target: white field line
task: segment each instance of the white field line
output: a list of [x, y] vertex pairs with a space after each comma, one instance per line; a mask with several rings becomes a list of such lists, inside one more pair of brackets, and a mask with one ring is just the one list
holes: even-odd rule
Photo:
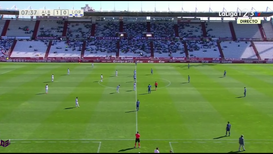
[[[137, 84], [138, 86], [137, 79], [137, 72], [138, 74], [137, 70], [137, 66], [135, 64], [136, 76], [136, 84], [135, 97], [135, 102], [134, 103], [136, 109], [136, 107], [135, 103], [137, 102]], [[139, 111], [136, 111], [136, 133], [138, 130], [138, 113], [137, 112]]]
[[179, 143], [177, 142], [169, 142], [170, 147], [173, 153], [174, 153], [173, 146], [172, 148], [172, 143]]
[[97, 152], [98, 154], [100, 152], [101, 144], [101, 142], [92, 142], [95, 143], [99, 143], [98, 149]]

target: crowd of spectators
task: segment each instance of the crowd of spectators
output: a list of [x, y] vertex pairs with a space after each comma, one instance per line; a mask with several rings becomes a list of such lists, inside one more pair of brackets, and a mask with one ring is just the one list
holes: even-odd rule
[[[83, 42], [78, 40], [68, 40], [65, 42], [66, 41], [57, 40], [53, 40], [52, 42], [52, 46], [53, 46], [57, 49], [64, 49], [66, 51], [80, 51], [82, 50], [82, 46]], [[56, 53], [58, 52], [56, 51], [55, 51]]]
[[120, 53], [125, 54], [130, 53], [137, 54], [141, 54], [139, 55], [144, 56], [148, 54], [148, 56], [151, 52], [150, 48], [150, 44], [149, 41], [145, 40], [137, 39], [121, 39], [120, 42]]
[[[50, 25], [40, 25], [39, 34], [38, 32], [38, 37], [60, 37], [58, 36], [62, 35], [63, 30], [64, 26], [63, 27], [64, 23], [63, 21], [56, 21], [57, 25], [58, 26], [53, 27], [52, 28], [53, 24], [49, 26]], [[51, 22], [53, 22], [52, 20]]]
[[151, 32], [153, 32], [155, 38], [156, 37], [175, 37], [174, 24], [169, 22], [162, 23], [160, 22], [151, 22]]
[[147, 22], [128, 22], [126, 23], [125, 21], [123, 28], [127, 35], [127, 37], [131, 38], [134, 37], [141, 37], [143, 36], [143, 32], [147, 32]]
[[14, 41], [15, 40], [0, 40], [0, 57], [7, 57], [8, 50], [10, 49]]
[[193, 24], [185, 23], [181, 23], [179, 24], [178, 25], [178, 32], [180, 37], [193, 38], [198, 38], [202, 37], [203, 34], [201, 24]]
[[67, 37], [72, 38], [81, 39], [85, 39], [89, 38], [91, 34], [91, 30], [92, 24], [78, 23], [70, 23], [68, 26], [67, 33]]
[[218, 41], [185, 41], [187, 42], [187, 46], [190, 56], [194, 56], [195, 55], [191, 54], [191, 52], [198, 51], [203, 52], [207, 52], [209, 50], [218, 51], [217, 42]]
[[164, 53], [169, 53], [171, 55], [173, 53], [175, 53], [180, 50], [183, 50], [180, 45], [181, 45], [181, 42], [180, 41], [166, 40], [155, 40], [154, 43], [154, 52], [157, 53], [161, 54]]
[[96, 25], [95, 32], [95, 36], [98, 37], [115, 37], [117, 36], [117, 32], [119, 32], [119, 22], [98, 22]]
[[116, 53], [118, 51], [117, 46], [117, 40], [102, 40], [92, 39], [90, 42], [89, 39], [86, 43], [86, 48], [85, 52], [96, 53], [101, 52], [112, 53]]

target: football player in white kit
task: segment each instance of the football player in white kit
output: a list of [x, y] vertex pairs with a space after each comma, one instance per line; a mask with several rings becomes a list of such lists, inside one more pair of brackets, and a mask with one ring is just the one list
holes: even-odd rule
[[76, 97], [75, 101], [76, 107], [80, 107], [78, 101], [78, 97]]
[[68, 67], [67, 73], [69, 76], [70, 72], [69, 68]]
[[134, 92], [136, 89], [136, 82], [134, 82]]
[[116, 91], [117, 89], [117, 93], [119, 93], [120, 84], [119, 86], [118, 84]]
[[94, 65], [92, 62], [92, 67], [93, 69]]
[[46, 84], [45, 89], [47, 95], [48, 92], [48, 84]]
[[53, 83], [54, 81], [54, 74], [52, 74], [51, 79]]
[[116, 70], [115, 75], [117, 78], [118, 74], [118, 71]]
[[103, 75], [101, 73], [101, 82], [103, 82]]

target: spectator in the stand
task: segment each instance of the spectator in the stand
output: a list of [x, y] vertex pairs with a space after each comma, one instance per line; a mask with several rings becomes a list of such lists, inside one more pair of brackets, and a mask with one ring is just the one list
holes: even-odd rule
[[95, 36], [98, 37], [116, 37], [116, 33], [119, 32], [119, 22], [100, 22], [96, 24]]
[[124, 32], [126, 32], [128, 38], [138, 37], [142, 37], [143, 36], [143, 32], [147, 32], [147, 22], [125, 22], [123, 28], [124, 28]]
[[151, 22], [151, 32], [153, 32], [155, 38], [156, 37], [173, 37], [175, 36], [174, 25], [173, 23], [167, 22], [165, 23]]

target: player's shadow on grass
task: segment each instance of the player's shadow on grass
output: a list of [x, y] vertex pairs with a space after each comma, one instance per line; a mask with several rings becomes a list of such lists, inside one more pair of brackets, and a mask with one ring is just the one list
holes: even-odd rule
[[218, 78], [225, 78], [222, 76], [220, 77]]
[[116, 77], [113, 75], [109, 76], [112, 77]]
[[97, 82], [99, 81], [94, 81], [94, 83]]
[[136, 112], [136, 110], [131, 110], [133, 111], [127, 111], [124, 113], [129, 113]]
[[189, 82], [183, 82], [180, 84], [187, 84]]
[[46, 82], [42, 82], [45, 83], [50, 83], [50, 81], [44, 81]]
[[117, 152], [122, 152], [134, 149], [133, 147], [130, 148], [122, 149]]
[[60, 76], [66, 76], [68, 74], [63, 74]]
[[226, 137], [228, 137], [224, 135], [222, 136], [221, 136], [213, 138], [214, 139], [220, 139]]
[[146, 76], [152, 75], [150, 74], [146, 74]]
[[227, 152], [230, 153], [240, 153], [240, 151], [229, 151], [231, 152]]
[[38, 93], [35, 95], [42, 95], [46, 93], [44, 93]]
[[125, 92], [132, 92], [134, 90], [128, 90]]
[[74, 107], [68, 107], [64, 109], [66, 109], [67, 110], [76, 108]]
[[115, 94], [113, 91], [112, 93], [108, 93], [111, 94]]
[[141, 93], [143, 94], [138, 94], [141, 95], [148, 95], [150, 93]]
[[131, 83], [135, 81], [133, 81], [128, 81], [125, 83]]
[[239, 97], [235, 97], [238, 98], [244, 98], [244, 96], [237, 96]]

